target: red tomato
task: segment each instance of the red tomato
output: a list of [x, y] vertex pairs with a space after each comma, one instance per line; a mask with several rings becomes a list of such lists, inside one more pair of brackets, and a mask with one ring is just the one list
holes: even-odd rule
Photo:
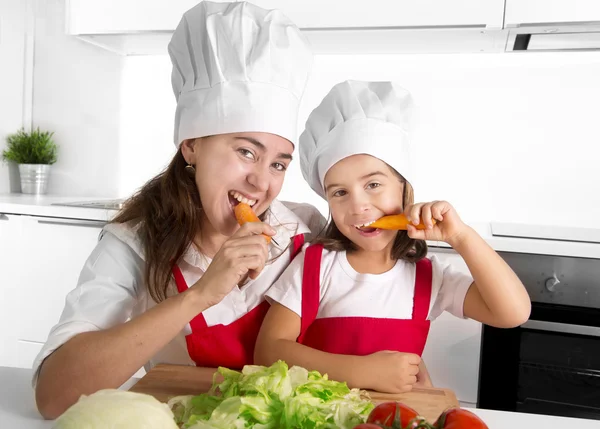
[[435, 429], [489, 429], [487, 425], [476, 415], [470, 411], [459, 408], [450, 408], [442, 413], [438, 418], [434, 424]]
[[378, 405], [372, 410], [367, 420], [367, 423], [377, 424], [386, 427], [404, 429], [409, 429], [416, 428], [424, 419], [420, 418], [415, 410], [399, 402], [386, 402]]

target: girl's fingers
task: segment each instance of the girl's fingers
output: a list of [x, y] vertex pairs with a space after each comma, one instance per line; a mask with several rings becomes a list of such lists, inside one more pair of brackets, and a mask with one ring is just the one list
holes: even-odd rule
[[428, 203], [423, 205], [421, 212], [421, 217], [423, 220], [423, 224], [428, 228], [426, 229], [431, 229], [433, 228], [432, 215], [432, 203]]

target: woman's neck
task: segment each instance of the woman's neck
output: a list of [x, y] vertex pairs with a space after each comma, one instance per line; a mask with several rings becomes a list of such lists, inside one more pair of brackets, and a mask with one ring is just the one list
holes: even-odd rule
[[194, 240], [194, 244], [202, 254], [212, 259], [229, 237], [222, 234], [215, 230], [208, 220], [203, 216], [201, 223], [201, 228]]
[[379, 251], [366, 251], [362, 249], [347, 252], [347, 259], [349, 263], [356, 272], [363, 274], [381, 274], [387, 272], [395, 266], [396, 260], [392, 259], [390, 249], [386, 249]]

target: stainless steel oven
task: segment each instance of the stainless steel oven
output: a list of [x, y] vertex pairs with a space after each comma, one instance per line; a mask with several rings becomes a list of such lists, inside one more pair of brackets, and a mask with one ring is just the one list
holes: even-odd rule
[[595, 419], [600, 420], [600, 260], [594, 259], [499, 252], [521, 279], [526, 287], [532, 300], [532, 312], [529, 321], [516, 329], [500, 329], [484, 326], [482, 332], [482, 343], [478, 392], [478, 407], [491, 409]]

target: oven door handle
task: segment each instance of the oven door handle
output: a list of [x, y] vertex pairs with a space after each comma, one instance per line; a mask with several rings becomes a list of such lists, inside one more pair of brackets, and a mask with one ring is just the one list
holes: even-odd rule
[[535, 330], [553, 332], [557, 332], [569, 334], [575, 334], [600, 337], [600, 327], [579, 325], [561, 323], [535, 320], [529, 320], [520, 327]]

